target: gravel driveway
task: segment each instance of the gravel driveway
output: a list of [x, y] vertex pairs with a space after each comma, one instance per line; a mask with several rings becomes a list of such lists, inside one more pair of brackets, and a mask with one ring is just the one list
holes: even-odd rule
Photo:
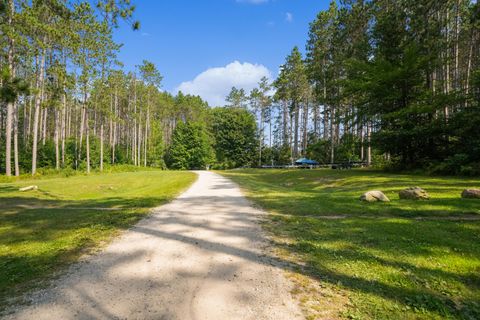
[[170, 203], [155, 209], [153, 214], [115, 240], [101, 252], [73, 265], [69, 270], [46, 289], [35, 292], [28, 297], [32, 304], [25, 307], [20, 307], [5, 319], [151, 319], [208, 320], [249, 319], [295, 320], [303, 319], [300, 309], [290, 295], [291, 285], [284, 277], [281, 264], [269, 255], [266, 249], [266, 242], [258, 222], [263, 213], [251, 206], [241, 193], [238, 187], [226, 178], [211, 172], [197, 172], [199, 177], [189, 190]]

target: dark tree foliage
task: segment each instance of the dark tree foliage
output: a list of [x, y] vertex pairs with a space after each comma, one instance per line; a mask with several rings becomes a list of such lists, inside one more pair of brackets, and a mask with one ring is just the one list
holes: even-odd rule
[[176, 127], [172, 138], [172, 142], [166, 154], [166, 162], [170, 169], [204, 169], [214, 163], [214, 155], [209, 135], [205, 124], [196, 122], [180, 122]]
[[231, 168], [254, 165], [257, 153], [257, 140], [256, 136], [257, 128], [254, 116], [246, 110], [242, 108], [216, 108], [211, 111], [211, 129], [215, 141], [214, 146], [219, 167], [227, 168]]
[[[327, 149], [333, 150], [337, 159], [347, 157], [349, 152], [344, 152], [352, 141], [362, 147], [358, 153], [363, 158], [364, 147], [369, 147], [391, 161], [392, 167], [399, 169], [426, 169], [433, 173], [480, 174], [478, 163], [480, 132], [474, 125], [479, 120], [478, 73], [480, 65], [479, 27], [480, 23], [479, 4], [471, 1], [439, 1], [381, 0], [372, 2], [351, 0], [341, 2], [338, 8], [333, 2], [328, 11], [322, 12], [312, 24], [307, 49], [309, 77], [315, 88], [316, 101], [325, 105], [325, 112], [336, 113], [330, 120], [330, 128], [335, 128], [325, 134], [323, 140], [309, 147], [320, 158], [324, 158]], [[329, 135], [332, 143], [329, 148], [325, 142]], [[344, 139], [352, 135], [360, 139]], [[335, 39], [343, 39], [332, 46]]]

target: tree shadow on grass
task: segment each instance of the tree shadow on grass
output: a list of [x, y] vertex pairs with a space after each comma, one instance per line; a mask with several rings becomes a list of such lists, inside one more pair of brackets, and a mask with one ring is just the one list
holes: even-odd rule
[[163, 204], [168, 201], [170, 197], [116, 198], [109, 198], [97, 200], [79, 201], [72, 201], [45, 199], [29, 197], [0, 198], [0, 262], [0, 301], [10, 296], [26, 283], [40, 278], [74, 261], [86, 250], [95, 246], [101, 240], [114, 231], [129, 228], [147, 214], [150, 208]]
[[257, 190], [250, 192], [252, 198], [258, 201], [266, 207], [289, 214], [296, 215], [331, 215], [348, 214], [361, 216], [367, 214], [385, 216], [411, 217], [424, 216], [439, 216], [470, 215], [475, 214], [480, 216], [479, 200], [475, 199], [453, 199], [440, 197], [425, 201], [405, 200], [399, 200], [392, 197], [391, 202], [383, 203], [366, 203], [359, 200], [360, 194], [358, 197], [344, 194], [342, 190], [337, 190], [330, 192], [319, 191], [297, 192], [288, 193], [284, 192], [277, 193], [275, 190]]
[[[467, 257], [480, 257], [478, 242], [478, 223], [436, 222], [417, 222], [410, 220], [401, 223], [396, 220], [360, 220], [322, 221], [294, 216], [281, 219], [275, 232], [286, 234], [295, 241], [290, 245], [276, 243], [292, 254], [301, 253], [308, 263], [307, 267], [275, 256], [198, 237], [192, 231], [206, 231], [226, 237], [233, 237], [254, 242], [258, 234], [256, 224], [258, 217], [243, 209], [249, 207], [248, 202], [241, 200], [236, 216], [228, 209], [239, 204], [239, 197], [190, 197], [175, 199], [185, 210], [163, 216], [161, 212], [133, 228], [132, 231], [159, 238], [201, 248], [208, 252], [224, 254], [268, 266], [273, 265], [286, 270], [293, 269], [313, 277], [319, 281], [344, 288], [350, 291], [378, 297], [407, 307], [425, 311], [441, 317], [476, 318], [480, 317], [479, 301], [469, 295], [456, 296], [450, 292], [442, 292], [438, 289], [425, 287], [425, 281], [434, 280], [458, 283], [478, 293], [478, 274], [451, 271], [431, 266], [420, 266], [409, 261], [416, 258], [434, 257], [444, 250], [460, 250], [458, 254]], [[140, 206], [165, 201], [165, 199], [154, 197], [140, 200], [112, 198], [92, 201], [60, 201], [55, 204], [66, 210], [30, 209], [21, 209], [11, 217], [0, 215], [1, 219], [12, 227], [0, 239], [0, 243], [11, 238], [43, 242], [57, 238], [59, 234], [79, 228], [89, 228], [94, 231], [114, 227], [128, 227], [133, 223], [127, 211], [83, 210], [67, 210], [74, 205], [78, 208], [118, 206], [127, 208], [133, 203]], [[27, 278], [15, 280], [35, 279], [47, 269], [59, 265], [60, 256], [67, 256], [60, 249], [58, 257], [43, 257], [41, 252], [35, 255], [5, 255], [0, 270], [6, 270], [5, 279], [10, 279], [18, 267], [25, 266], [36, 267], [27, 271]], [[340, 261], [345, 264], [359, 264], [385, 266], [402, 274], [406, 272], [415, 276], [412, 284], [408, 286], [382, 279], [376, 279], [333, 266]], [[204, 213], [194, 210], [207, 202], [215, 202], [217, 210], [216, 214], [224, 223], [213, 224], [203, 217]], [[101, 298], [79, 290], [78, 294], [91, 304], [99, 306], [94, 311], [109, 317]], [[124, 262], [120, 255], [106, 268], [104, 273]], [[178, 270], [175, 276], [192, 278], [205, 275], [185, 274], [185, 270]], [[227, 265], [208, 275], [212, 278], [232, 267]], [[164, 231], [160, 226], [173, 225], [177, 227], [177, 232]], [[333, 250], [328, 246], [337, 243], [348, 243], [348, 246]], [[0, 294], [5, 296], [15, 285], [15, 281], [10, 283]], [[137, 280], [126, 275], [118, 281], [132, 282], [133, 286]], [[39, 200], [39, 205], [52, 205], [52, 200]], [[51, 230], [52, 234], [39, 232], [40, 230]], [[144, 216], [140, 214], [132, 217], [137, 220]], [[154, 224], [160, 227], [153, 228], [149, 225]], [[86, 233], [84, 242], [90, 238]], [[69, 248], [70, 252], [74, 253], [75, 249]], [[411, 280], [407, 274], [404, 279]], [[22, 235], [22, 229], [28, 236]]]
[[[372, 295], [400, 305], [403, 310], [429, 311], [442, 317], [474, 319], [480, 317], [480, 284], [478, 256], [480, 256], [480, 248], [476, 245], [480, 231], [480, 222], [432, 222], [391, 219], [355, 219], [319, 221], [296, 217], [276, 218], [281, 221], [271, 230], [295, 241], [289, 245], [279, 241], [276, 245], [293, 254], [301, 254], [308, 264], [306, 272], [320, 280], [363, 295], [362, 300]], [[370, 307], [363, 305], [363, 312], [368, 312]], [[387, 316], [391, 310], [387, 308], [382, 316]]]

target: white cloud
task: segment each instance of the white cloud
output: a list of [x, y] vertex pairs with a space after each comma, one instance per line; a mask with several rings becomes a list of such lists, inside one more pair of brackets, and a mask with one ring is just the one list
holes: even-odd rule
[[262, 77], [266, 77], [271, 79], [271, 72], [265, 66], [257, 64], [252, 64], [247, 62], [243, 63], [235, 61], [223, 67], [210, 68], [196, 76], [193, 80], [181, 83], [176, 89], [176, 91], [181, 91], [186, 94], [199, 95], [212, 106], [221, 106], [225, 105], [225, 99], [232, 87], [241, 88], [248, 92], [255, 88]]
[[293, 22], [293, 14], [289, 12], [287, 12], [285, 16], [285, 21], [290, 23]]

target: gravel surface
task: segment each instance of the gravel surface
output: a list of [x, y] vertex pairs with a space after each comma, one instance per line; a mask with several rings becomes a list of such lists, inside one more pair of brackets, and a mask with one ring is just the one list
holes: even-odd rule
[[227, 179], [211, 172], [197, 172], [199, 178], [191, 188], [171, 203], [155, 209], [153, 214], [112, 242], [105, 250], [74, 265], [60, 278], [53, 281], [47, 289], [36, 291], [26, 298], [30, 305], [15, 308], [5, 319], [152, 319], [158, 320], [245, 319], [255, 319], [290, 320], [303, 319], [300, 308], [290, 295], [291, 283], [284, 278], [283, 263], [269, 254], [266, 241], [258, 222], [264, 213], [253, 207], [242, 195], [238, 187]]

